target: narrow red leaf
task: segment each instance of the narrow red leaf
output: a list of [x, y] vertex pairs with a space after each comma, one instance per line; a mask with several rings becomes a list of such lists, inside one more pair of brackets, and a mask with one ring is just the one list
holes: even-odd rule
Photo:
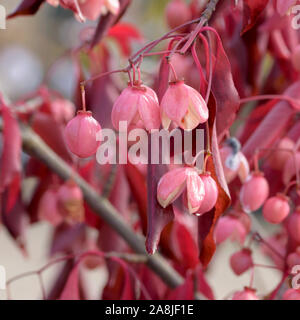
[[0, 163], [0, 194], [7, 188], [9, 188], [9, 198], [6, 204], [6, 210], [9, 211], [13, 207], [20, 189], [21, 156], [21, 135], [17, 120], [15, 118], [10, 108], [6, 106], [4, 102], [0, 96], [0, 105], [1, 109], [4, 128], [3, 129], [3, 148]]
[[40, 7], [45, 1], [46, 0], [23, 0], [20, 4], [12, 13], [7, 16], [7, 20], [8, 19], [21, 15], [30, 15], [34, 14], [38, 11]]
[[212, 91], [215, 98], [218, 111], [216, 115], [216, 122], [217, 134], [220, 139], [234, 122], [240, 103], [240, 98], [235, 86], [232, 75], [231, 66], [229, 60], [223, 47], [222, 42], [218, 37], [218, 46], [216, 56], [214, 60], [214, 68], [212, 82]]
[[[276, 139], [282, 135], [287, 128], [292, 118], [296, 113], [296, 111], [288, 102], [284, 101], [279, 101], [270, 111], [264, 118], [263, 120], [247, 141], [243, 147], [242, 151], [247, 158], [251, 160], [256, 151], [260, 148], [268, 148]], [[300, 82], [298, 81], [289, 87], [284, 93], [284, 95], [291, 97], [295, 99], [300, 99]]]
[[169, 293], [166, 299], [169, 300], [194, 300], [194, 287], [193, 274], [192, 272], [188, 272], [184, 283], [173, 290], [169, 292]]
[[60, 296], [60, 300], [80, 300], [79, 281], [80, 264], [78, 262], [69, 274], [68, 279], [64, 288]]
[[243, 28], [241, 34], [243, 34], [252, 28], [256, 23], [260, 15], [267, 5], [269, 1], [270, 0], [244, 0], [243, 3]]

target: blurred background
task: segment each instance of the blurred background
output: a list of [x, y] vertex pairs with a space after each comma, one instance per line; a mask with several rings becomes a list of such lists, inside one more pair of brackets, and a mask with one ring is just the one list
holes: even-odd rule
[[[0, 30], [0, 91], [13, 101], [35, 90], [45, 81], [50, 87], [59, 91], [66, 97], [70, 99], [74, 86], [74, 71], [68, 58], [63, 57], [65, 52], [78, 44], [78, 37], [80, 30], [88, 24], [93, 25], [90, 21], [83, 25], [75, 20], [72, 12], [45, 4], [35, 16], [19, 17], [7, 21], [6, 30]], [[0, 227], [0, 264], [6, 268], [7, 279], [25, 272], [39, 269], [48, 262], [49, 243], [53, 229], [46, 223], [40, 222], [29, 227], [27, 233], [28, 254], [25, 256], [18, 248], [5, 229]], [[230, 255], [238, 248], [227, 242], [219, 247], [208, 274], [208, 279], [213, 288], [218, 299], [224, 299], [235, 289], [241, 289], [245, 285], [249, 284], [250, 274], [248, 273], [236, 278], [229, 266]], [[165, 7], [167, 0], [154, 0], [150, 1], [133, 0], [133, 4], [123, 19], [137, 26], [144, 36], [145, 41], [157, 38], [167, 30], [163, 17]], [[41, 295], [39, 284], [36, 275], [15, 282], [11, 288], [11, 298], [16, 299], [39, 299]], [[267, 269], [260, 269], [255, 274], [254, 282], [259, 294], [267, 292], [275, 286], [280, 276], [277, 272]], [[105, 270], [98, 269], [85, 272], [90, 289], [90, 298], [97, 298], [101, 289], [105, 285], [106, 275]], [[43, 274], [47, 290], [60, 265], [56, 265]], [[0, 4], [4, 6], [8, 14], [19, 4], [21, 0], [0, 0]], [[257, 250], [254, 258], [257, 263], [269, 263]], [[267, 230], [259, 224], [253, 228], [265, 235]], [[7, 295], [5, 290], [0, 290], [0, 299], [6, 299]], [[142, 44], [135, 43], [134, 50]]]

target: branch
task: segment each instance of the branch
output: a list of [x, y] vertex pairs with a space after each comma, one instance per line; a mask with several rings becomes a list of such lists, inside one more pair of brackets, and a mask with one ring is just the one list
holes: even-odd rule
[[[50, 148], [45, 143], [37, 134], [28, 127], [21, 124], [21, 130], [23, 146], [23, 150], [30, 155], [35, 157], [41, 161], [64, 180], [66, 180], [72, 177], [81, 189], [86, 201], [94, 211], [97, 214], [117, 232], [129, 245], [137, 254], [148, 256], [146, 263], [166, 284], [172, 288], [174, 288], [182, 284], [184, 280], [168, 263], [160, 254], [148, 255], [145, 249], [145, 238], [141, 235], [136, 233], [127, 223], [107, 199], [100, 196], [94, 188], [81, 177], [62, 159]], [[2, 130], [2, 124], [0, 121], [0, 130]]]

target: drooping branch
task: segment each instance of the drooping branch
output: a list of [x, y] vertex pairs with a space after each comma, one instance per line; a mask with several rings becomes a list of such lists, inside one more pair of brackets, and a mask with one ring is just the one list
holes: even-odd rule
[[[138, 255], [147, 255], [147, 264], [156, 274], [160, 276], [165, 283], [172, 288], [176, 287], [182, 284], [184, 280], [167, 262], [160, 254], [150, 255], [147, 254], [145, 248], [145, 238], [141, 235], [136, 233], [127, 223], [107, 199], [98, 194], [96, 190], [87, 182], [82, 178], [62, 159], [50, 148], [45, 143], [38, 135], [27, 126], [21, 125], [21, 129], [23, 146], [23, 150], [30, 155], [35, 157], [41, 161], [64, 180], [66, 180], [72, 177], [81, 189], [87, 202], [95, 212], [119, 234]], [[2, 124], [0, 121], [0, 130], [2, 130]]]

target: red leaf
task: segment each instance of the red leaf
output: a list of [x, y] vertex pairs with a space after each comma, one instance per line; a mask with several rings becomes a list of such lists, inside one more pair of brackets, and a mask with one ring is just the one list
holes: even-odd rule
[[198, 291], [202, 293], [205, 297], [211, 300], [213, 300], [215, 299], [214, 294], [211, 288], [206, 279], [202, 269], [200, 267], [199, 270], [196, 271], [197, 281], [198, 287]]
[[45, 0], [23, 0], [19, 6], [10, 14], [7, 16], [7, 20], [8, 19], [21, 15], [31, 15], [36, 13], [39, 9], [41, 5], [41, 4], [45, 2]]
[[180, 263], [184, 268], [189, 269], [194, 269], [199, 262], [198, 253], [198, 247], [195, 239], [191, 233], [188, 227], [185, 223], [175, 220], [173, 228], [174, 242], [178, 247]]
[[119, 23], [110, 29], [108, 33], [108, 36], [113, 37], [119, 44], [121, 48], [121, 50], [124, 56], [129, 56], [131, 52], [130, 43], [131, 40], [141, 40], [142, 36], [138, 29], [133, 26], [133, 25], [126, 23]]
[[147, 189], [145, 179], [140, 171], [134, 165], [129, 162], [124, 166], [126, 175], [129, 183], [132, 194], [138, 206], [138, 210], [141, 221], [142, 227], [144, 234], [146, 233], [147, 227]]
[[21, 135], [18, 123], [11, 111], [4, 103], [1, 96], [0, 98], [0, 103], [2, 114], [4, 128], [3, 129], [3, 148], [0, 165], [1, 165], [0, 172], [0, 193], [2, 193], [5, 188], [9, 188], [9, 198], [6, 204], [6, 210], [9, 211], [14, 205], [18, 195], [20, 188], [21, 155]]
[[158, 244], [160, 239], [161, 233], [168, 223], [172, 221], [174, 217], [173, 209], [171, 205], [164, 209], [160, 205], [157, 200], [156, 193], [157, 195], [157, 185], [160, 178], [163, 174], [165, 170], [163, 165], [148, 164], [148, 174], [147, 178], [148, 184], [147, 190], [148, 198], [148, 211], [147, 215], [148, 217], [148, 221], [146, 243], [146, 249], [149, 254], [154, 254], [157, 249]]
[[260, 15], [267, 5], [269, 1], [270, 0], [244, 0], [243, 5], [243, 28], [241, 34], [243, 34], [252, 28], [256, 23]]
[[128, 265], [122, 260], [116, 257], [110, 257], [111, 260], [118, 263], [117, 268], [112, 268], [112, 265], [108, 268], [110, 273], [109, 280], [103, 291], [103, 295], [102, 299], [109, 300], [134, 300], [135, 298], [134, 290], [130, 273]]
[[213, 156], [208, 158], [207, 167], [207, 171], [209, 171], [217, 184], [219, 193], [216, 205], [211, 211], [203, 215], [198, 218], [198, 235], [200, 255], [200, 260], [205, 268], [208, 265], [215, 252], [216, 248], [214, 237], [214, 230], [216, 223], [219, 218], [229, 206], [231, 201], [227, 184], [225, 178], [221, 161], [216, 130], [216, 126], [215, 117], [217, 112], [213, 99], [210, 99], [209, 106], [210, 115], [209, 120], [210, 135], [212, 152]]
[[[245, 155], [250, 161], [258, 148], [268, 148], [276, 139], [282, 135], [287, 128], [293, 116], [295, 115], [296, 111], [288, 102], [284, 101], [280, 101], [273, 107], [247, 141], [242, 150]], [[298, 81], [289, 87], [284, 93], [284, 95], [289, 96], [295, 99], [300, 99], [300, 82]]]
[[[70, 152], [68, 150], [65, 143], [63, 133], [63, 126], [58, 124], [51, 116], [43, 113], [38, 112], [34, 116], [32, 123], [32, 127], [35, 132], [39, 135], [50, 148], [66, 161], [70, 162], [71, 160]], [[51, 132], [51, 134], [48, 133]]]
[[101, 18], [98, 24], [94, 35], [91, 44], [92, 47], [98, 44], [101, 40], [107, 33], [111, 27], [117, 23], [124, 14], [126, 11], [131, 2], [131, 0], [119, 0], [120, 2], [120, 7], [119, 14], [116, 16], [110, 13], [109, 13], [102, 17]]
[[166, 299], [169, 300], [194, 300], [194, 288], [193, 273], [191, 272], [189, 272], [184, 283], [173, 290], [169, 293]]
[[232, 75], [230, 63], [225, 51], [223, 47], [221, 39], [217, 37], [218, 46], [217, 50], [217, 54], [214, 60], [215, 67], [213, 72], [212, 85], [212, 91], [215, 98], [218, 112], [217, 111], [216, 118], [217, 134], [220, 139], [224, 134], [230, 127], [234, 121], [240, 104], [240, 98], [235, 86]]
[[68, 279], [64, 288], [61, 294], [60, 299], [61, 300], [80, 300], [79, 281], [79, 270], [80, 272], [79, 266], [80, 268], [80, 263], [78, 262], [69, 274]]

